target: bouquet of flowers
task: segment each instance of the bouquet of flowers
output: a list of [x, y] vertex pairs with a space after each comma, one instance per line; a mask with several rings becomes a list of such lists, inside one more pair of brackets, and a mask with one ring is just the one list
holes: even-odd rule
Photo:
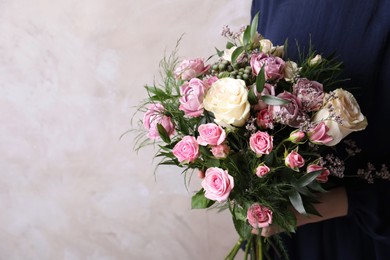
[[241, 28], [239, 32], [233, 32], [226, 26], [221, 34], [227, 38], [226, 49], [216, 50], [216, 54], [207, 59], [197, 58], [180, 60], [177, 56], [177, 49], [168, 57], [164, 57], [160, 64], [162, 71], [162, 83], [146, 87], [148, 97], [138, 110], [144, 112], [143, 122], [144, 132], [138, 137], [137, 146], [142, 147], [146, 144], [158, 144], [158, 151], [155, 156], [162, 159], [158, 165], [173, 165], [183, 168], [183, 173], [198, 171], [202, 180], [200, 190], [192, 196], [192, 208], [207, 208], [214, 207], [230, 210], [239, 239], [226, 258], [233, 259], [241, 247], [245, 250], [245, 257], [262, 259], [272, 247], [283, 254], [283, 248], [279, 236], [261, 237], [261, 229], [275, 224], [287, 233], [296, 231], [295, 210], [299, 214], [319, 214], [314, 207], [319, 193], [327, 191], [324, 186], [330, 174], [343, 176], [342, 160], [333, 155], [333, 148], [350, 133], [365, 129], [367, 122], [353, 94], [337, 86], [340, 82], [337, 76], [341, 70], [341, 63], [330, 57], [326, 58], [312, 50], [301, 56], [299, 61], [283, 59], [288, 45], [277, 46], [257, 32], [258, 20], [257, 14], [251, 24]]

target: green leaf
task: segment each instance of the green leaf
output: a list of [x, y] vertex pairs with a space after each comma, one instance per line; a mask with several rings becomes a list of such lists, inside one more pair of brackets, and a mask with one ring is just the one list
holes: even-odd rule
[[233, 52], [231, 58], [231, 63], [233, 64], [235, 63], [237, 58], [244, 52], [244, 47], [242, 46], [240, 46], [236, 48]]
[[326, 190], [322, 187], [320, 183], [316, 182], [313, 182], [309, 184], [308, 187], [313, 190], [319, 192], [327, 192], [327, 190]]
[[248, 100], [251, 105], [254, 105], [258, 103], [258, 100], [256, 94], [254, 92], [254, 88], [251, 87], [249, 90], [248, 95]]
[[157, 126], [158, 132], [161, 138], [164, 142], [169, 144], [171, 141], [169, 136], [167, 132], [164, 127], [160, 124], [158, 122]]
[[243, 211], [235, 205], [232, 212], [232, 216], [234, 225], [237, 232], [240, 236], [241, 238], [246, 239], [250, 238], [251, 234], [252, 228], [246, 221], [246, 217], [242, 217], [245, 215], [241, 212]]
[[216, 202], [206, 198], [204, 195], [204, 189], [200, 189], [196, 194], [192, 196], [191, 205], [192, 209], [202, 209], [207, 208], [214, 204]]
[[277, 106], [284, 105], [290, 103], [290, 101], [280, 98], [270, 95], [262, 95], [261, 98], [266, 104], [271, 105]]
[[249, 26], [247, 26], [244, 32], [243, 37], [243, 42], [244, 46], [248, 45], [249, 42], [250, 44], [251, 38], [251, 27]]
[[256, 78], [256, 89], [258, 93], [261, 93], [263, 91], [265, 83], [264, 64], [261, 69]]
[[259, 13], [258, 11], [252, 20], [250, 28], [251, 28], [251, 29], [250, 33], [251, 37], [252, 42], [256, 36], [258, 24]]
[[317, 170], [319, 171], [315, 171], [308, 173], [307, 173], [300, 177], [293, 185], [296, 185], [298, 187], [304, 187], [308, 185], [314, 180], [321, 174], [323, 170]]
[[306, 211], [303, 205], [303, 203], [301, 195], [295, 190], [291, 190], [288, 195], [289, 195], [289, 199], [294, 208], [301, 214], [306, 214]]

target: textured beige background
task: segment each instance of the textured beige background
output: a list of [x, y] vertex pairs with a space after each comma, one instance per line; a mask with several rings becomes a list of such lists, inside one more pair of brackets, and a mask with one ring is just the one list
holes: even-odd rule
[[185, 188], [180, 171], [172, 167], [161, 167], [155, 179], [153, 175], [154, 165], [151, 158], [155, 151], [151, 146], [137, 154], [132, 150], [134, 134], [129, 134], [119, 140], [119, 136], [130, 128], [130, 117], [134, 111], [133, 107], [146, 97], [143, 85], [151, 82], [158, 73], [158, 64], [165, 50], [169, 52], [181, 34], [185, 33], [179, 53], [184, 57], [207, 57], [217, 47], [223, 48], [224, 40], [219, 34], [223, 25], [229, 24], [234, 30], [249, 22], [250, 0], [244, 0], [59, 0], [0, 0], [0, 256], [0, 260], [27, 259], [70, 259], [222, 259], [237, 239], [228, 212], [190, 210], [191, 191], [199, 188], [199, 182], [195, 177], [188, 192]]

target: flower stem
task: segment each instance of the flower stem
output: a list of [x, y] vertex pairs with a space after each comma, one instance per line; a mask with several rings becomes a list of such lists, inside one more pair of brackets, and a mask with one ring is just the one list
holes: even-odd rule
[[225, 260], [233, 260], [237, 254], [239, 250], [241, 247], [241, 245], [243, 241], [244, 240], [240, 237], [239, 239], [232, 249], [229, 253], [225, 258]]

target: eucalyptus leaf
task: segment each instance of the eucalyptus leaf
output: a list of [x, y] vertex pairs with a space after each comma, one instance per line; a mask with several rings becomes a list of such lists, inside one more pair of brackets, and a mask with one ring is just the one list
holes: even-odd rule
[[304, 207], [301, 195], [295, 190], [291, 190], [288, 195], [289, 195], [289, 199], [294, 208], [301, 214], [306, 214], [306, 211]]
[[289, 103], [290, 103], [290, 101], [280, 98], [270, 95], [262, 95], [261, 98], [266, 104], [276, 106], [285, 105]]
[[252, 43], [255, 38], [257, 33], [258, 25], [259, 12], [258, 11], [252, 20], [250, 28], [251, 28], [250, 34], [251, 36], [251, 42], [252, 40]]
[[256, 89], [258, 93], [261, 93], [263, 91], [265, 83], [265, 77], [264, 68], [264, 64], [261, 69], [256, 78]]
[[300, 177], [295, 184], [296, 184], [297, 187], [304, 187], [310, 184], [314, 180], [321, 174], [323, 170], [317, 170], [319, 171], [315, 171], [308, 173], [307, 173]]

